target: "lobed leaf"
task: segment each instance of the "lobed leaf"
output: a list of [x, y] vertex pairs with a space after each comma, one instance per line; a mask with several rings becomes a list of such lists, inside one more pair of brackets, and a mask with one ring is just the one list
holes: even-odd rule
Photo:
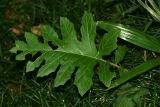
[[[39, 67], [38, 71], [37, 76], [40, 77], [46, 76], [55, 71], [58, 70], [54, 83], [54, 86], [57, 87], [61, 85], [63, 85], [70, 79], [73, 72], [75, 71], [75, 78], [74, 83], [77, 87], [81, 96], [83, 96], [91, 87], [93, 83], [92, 80], [94, 73], [93, 71], [96, 64], [100, 62], [100, 70], [99, 75], [100, 79], [106, 86], [110, 86], [112, 80], [115, 74], [114, 73], [109, 71], [108, 68], [110, 66], [108, 62], [102, 59], [103, 54], [104, 55], [109, 55], [117, 46], [116, 44], [118, 35], [115, 33], [112, 33], [116, 31], [113, 31], [106, 35], [104, 35], [104, 39], [102, 43], [101, 44], [101, 48], [99, 49], [96, 48], [95, 40], [96, 34], [96, 24], [93, 19], [92, 14], [85, 12], [83, 18], [82, 16], [81, 37], [81, 41], [77, 40], [76, 33], [73, 23], [70, 22], [67, 18], [61, 17], [60, 20], [61, 35], [62, 39], [60, 39], [58, 35], [53, 28], [47, 25], [45, 25], [41, 26], [41, 30], [43, 37], [44, 42], [40, 42], [37, 37], [30, 33], [25, 33], [26, 42], [18, 41], [16, 41], [16, 47], [12, 48], [11, 51], [12, 52], [16, 53], [17, 51], [21, 51], [21, 53], [17, 55], [17, 59], [21, 60], [25, 60], [25, 55], [30, 54], [34, 57], [38, 51], [42, 54], [33, 61], [28, 61], [26, 69], [27, 73], [28, 72], [32, 71]], [[51, 49], [53, 48], [47, 42], [51, 42], [53, 46], [57, 46], [59, 48], [55, 49]], [[111, 45], [106, 49], [105, 49], [107, 45]], [[78, 68], [76, 72], [75, 68]], [[56, 68], [61, 67], [58, 69]], [[111, 40], [113, 39], [114, 41]], [[43, 65], [41, 64], [44, 63]]]
[[[108, 34], [104, 35], [100, 43], [98, 49], [95, 44], [96, 30], [96, 24], [93, 18], [91, 13], [85, 12], [82, 18], [82, 25], [80, 29], [81, 35], [81, 39], [77, 41], [76, 32], [73, 23], [66, 18], [62, 17], [60, 18], [61, 40], [59, 35], [55, 32], [54, 28], [50, 27], [51, 26], [45, 25], [41, 26], [41, 31], [43, 36], [43, 42], [39, 41], [38, 37], [30, 33], [26, 32], [25, 34], [26, 42], [20, 41], [16, 41], [16, 46], [9, 50], [14, 53], [21, 52], [16, 55], [16, 60], [25, 60], [25, 56], [29, 54], [36, 59], [33, 61], [28, 61], [26, 68], [27, 72], [33, 71], [37, 68], [39, 68], [37, 75], [39, 77], [47, 76], [51, 73], [55, 72], [57, 69], [56, 76], [54, 82], [54, 86], [57, 87], [66, 83], [70, 78], [74, 71], [75, 73], [74, 84], [76, 85], [81, 96], [83, 96], [91, 87], [93, 83], [92, 78], [94, 74], [94, 69], [98, 63], [99, 64], [98, 75], [100, 80], [104, 85], [110, 89], [125, 82], [126, 81], [146, 71], [151, 68], [156, 66], [160, 64], [160, 59], [155, 59], [145, 63], [135, 68], [130, 72], [124, 73], [120, 73], [120, 78], [113, 83], [112, 84], [112, 80], [116, 77], [116, 73], [109, 69], [111, 65], [120, 69], [122, 68], [115, 64], [103, 59], [103, 57], [111, 54], [117, 47], [117, 39], [119, 36], [124, 39], [126, 37], [128, 41], [132, 41], [133, 43], [141, 45], [152, 50], [160, 51], [158, 47], [154, 48], [150, 45], [146, 45], [146, 43], [142, 43], [141, 39], [145, 38], [144, 36], [140, 37], [139, 36], [137, 41], [135, 35], [138, 33], [127, 29], [109, 25], [101, 21], [100, 27], [109, 29]], [[150, 40], [146, 39], [142, 42], [152, 43], [150, 44], [154, 46], [157, 42], [153, 43], [153, 40], [149, 41]], [[123, 55], [117, 59], [117, 63], [122, 59]], [[127, 38], [124, 33], [128, 33], [129, 37]], [[38, 57], [36, 53], [41, 53]], [[48, 42], [52, 43], [50, 46]], [[118, 57], [118, 52], [117, 55]]]

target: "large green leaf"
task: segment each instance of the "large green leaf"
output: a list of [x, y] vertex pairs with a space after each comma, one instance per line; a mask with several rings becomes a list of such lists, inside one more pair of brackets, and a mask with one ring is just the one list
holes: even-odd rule
[[[16, 53], [17, 51], [21, 51], [21, 53], [17, 55], [17, 60], [23, 60], [25, 59], [25, 55], [30, 54], [33, 56], [38, 52], [41, 52], [41, 55], [37, 57], [34, 61], [28, 61], [26, 69], [27, 72], [33, 71], [36, 68], [40, 66], [37, 76], [40, 77], [46, 76], [51, 73], [56, 71], [57, 69], [56, 77], [54, 82], [54, 86], [57, 87], [60, 85], [64, 85], [71, 77], [71, 76], [75, 70], [75, 73], [76, 71], [74, 84], [77, 86], [80, 94], [83, 95], [87, 92], [86, 91], [90, 89], [93, 83], [92, 82], [92, 78], [94, 74], [93, 70], [94, 70], [95, 66], [98, 62], [100, 65], [100, 69], [98, 72], [100, 80], [108, 87], [110, 86], [111, 82], [111, 81], [115, 76], [115, 72], [112, 72], [109, 70], [110, 64], [108, 61], [102, 59], [103, 54], [104, 55], [109, 55], [113, 50], [117, 48], [116, 41], [117, 43], [117, 39], [119, 32], [118, 30], [112, 30], [109, 34], [105, 35], [100, 46], [100, 48], [96, 48], [95, 40], [96, 34], [96, 24], [93, 19], [92, 14], [85, 12], [83, 18], [82, 16], [81, 36], [81, 40], [77, 40], [76, 34], [77, 36], [77, 34], [72, 23], [66, 18], [62, 17], [60, 19], [60, 23], [61, 33], [62, 39], [59, 39], [59, 37], [55, 30], [49, 26], [42, 26], [41, 29], [43, 36], [43, 42], [40, 42], [36, 36], [30, 33], [25, 33], [26, 42], [20, 41], [16, 41], [16, 47], [12, 48], [11, 51], [12, 52]], [[52, 43], [53, 47], [52, 47], [48, 44], [49, 40]], [[55, 46], [59, 47], [56, 49], [52, 48]], [[43, 64], [42, 66], [42, 62], [46, 62]]]
[[[115, 28], [111, 26], [111, 29], [104, 35], [99, 44], [95, 44], [96, 32], [96, 24], [93, 19], [92, 14], [85, 12], [82, 18], [82, 25], [80, 30], [81, 34], [80, 41], [76, 36], [77, 34], [72, 23], [66, 18], [62, 17], [60, 19], [60, 24], [61, 36], [58, 35], [53, 28], [49, 26], [42, 26], [41, 29], [43, 40], [40, 41], [39, 38], [31, 33], [26, 32], [25, 35], [26, 41], [16, 41], [16, 46], [9, 51], [15, 53], [19, 52], [16, 56], [16, 60], [25, 60], [25, 56], [29, 54], [34, 57], [32, 61], [28, 61], [26, 69], [27, 72], [33, 71], [37, 68], [39, 68], [37, 75], [39, 77], [47, 76], [51, 73], [55, 72], [57, 70], [55, 78], [54, 85], [56, 87], [63, 85], [70, 79], [73, 72], [75, 72], [74, 83], [77, 87], [80, 94], [82, 96], [90, 89], [93, 83], [92, 78], [94, 74], [95, 66], [100, 80], [104, 85], [110, 89], [121, 84], [134, 77], [160, 64], [160, 59], [154, 59], [141, 65], [140, 65], [129, 72], [125, 73], [120, 73], [120, 78], [118, 79], [116, 78], [116, 74], [114, 71], [110, 71], [110, 67], [113, 66], [119, 68], [119, 70], [127, 70], [113, 63], [103, 59], [103, 57], [111, 54], [117, 47], [117, 38], [126, 31], [117, 27]], [[153, 48], [149, 45], [146, 45], [150, 46], [152, 50], [157, 50], [158, 52], [159, 47]], [[122, 60], [122, 57], [117, 60], [119, 61]], [[42, 53], [38, 56], [37, 53]], [[149, 43], [148, 39], [145, 41]], [[142, 45], [146, 46], [144, 42]], [[113, 82], [111, 81], [115, 78]], [[99, 67], [96, 66], [99, 65]], [[132, 40], [135, 41], [137, 40]], [[140, 43], [142, 42], [137, 42]]]
[[98, 26], [100, 26], [100, 27], [108, 32], [112, 30], [113, 29], [118, 29], [120, 30], [119, 37], [124, 40], [139, 46], [152, 51], [159, 52], [160, 52], [160, 40], [158, 40], [145, 33], [139, 31], [132, 28], [130, 28], [120, 24], [115, 24], [107, 22], [100, 21], [98, 22]]

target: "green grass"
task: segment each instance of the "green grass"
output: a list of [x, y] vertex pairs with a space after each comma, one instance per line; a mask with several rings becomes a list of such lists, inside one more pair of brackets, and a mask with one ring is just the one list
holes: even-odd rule
[[[9, 50], [14, 44], [14, 39], [23, 39], [23, 32], [21, 37], [18, 37], [13, 33], [8, 30], [13, 26], [17, 26], [22, 23], [30, 17], [29, 21], [25, 25], [23, 31], [30, 31], [30, 27], [34, 25], [43, 24], [47, 24], [54, 25], [58, 30], [58, 22], [60, 16], [66, 16], [76, 24], [76, 28], [78, 28], [80, 24], [81, 17], [85, 9], [94, 13], [96, 20], [107, 20], [112, 22], [121, 23], [130, 26], [134, 27], [147, 33], [152, 35], [156, 38], [160, 38], [160, 28], [159, 24], [151, 17], [149, 13], [144, 12], [143, 8], [139, 8], [139, 5], [134, 4], [129, 1], [121, 0], [109, 0], [109, 2], [106, 0], [89, 0], [85, 1], [81, 0], [77, 1], [63, 0], [62, 1], [56, 0], [52, 1], [38, 0], [33, 1], [31, 0], [7, 0], [0, 0], [0, 24], [1, 28], [0, 39], [0, 107], [112, 107], [115, 101], [119, 94], [118, 94], [121, 87], [118, 87], [109, 91], [98, 81], [96, 75], [93, 79], [95, 83], [90, 91], [82, 97], [78, 93], [77, 88], [70, 83], [74, 82], [71, 80], [67, 82], [67, 85], [56, 88], [53, 88], [53, 73], [47, 77], [43, 78], [36, 78], [36, 73], [25, 73], [25, 62], [19, 62], [15, 61], [15, 55], [11, 54]], [[143, 105], [146, 105], [146, 107], [156, 107], [160, 106], [160, 81], [159, 83], [160, 75], [160, 69], [155, 69], [138, 77], [137, 77], [128, 82], [130, 84], [134, 87], [146, 88], [150, 92], [143, 99]], [[119, 44], [123, 44], [127, 46], [128, 50], [124, 61], [121, 63], [124, 67], [131, 68], [143, 62], [144, 62], [143, 57], [143, 49], [131, 44], [125, 42], [119, 41]], [[9, 9], [14, 10], [17, 16], [15, 19], [6, 19], [4, 13]], [[153, 57], [152, 53], [148, 51], [148, 59]], [[23, 15], [24, 19], [20, 20], [16, 18]], [[156, 54], [158, 56], [160, 55]], [[127, 90], [130, 91], [130, 89]]]

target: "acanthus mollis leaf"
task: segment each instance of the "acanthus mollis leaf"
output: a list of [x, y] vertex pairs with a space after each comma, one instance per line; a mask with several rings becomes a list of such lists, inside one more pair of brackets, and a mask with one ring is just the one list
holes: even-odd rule
[[[57, 71], [54, 83], [54, 86], [57, 87], [61, 85], [64, 85], [70, 78], [74, 71], [75, 73], [75, 78], [74, 83], [77, 87], [81, 96], [83, 96], [91, 87], [93, 83], [92, 78], [94, 74], [94, 69], [98, 62], [100, 64], [100, 68], [98, 72], [100, 80], [105, 84], [105, 86], [109, 87], [113, 78], [115, 77], [115, 72], [111, 72], [109, 69], [110, 65], [107, 61], [102, 58], [104, 55], [108, 55], [117, 48], [116, 44], [119, 30], [114, 30], [105, 35], [100, 44], [100, 48], [97, 48], [95, 43], [96, 33], [96, 25], [95, 21], [94, 21], [91, 13], [85, 12], [83, 17], [82, 18], [82, 25], [80, 30], [81, 34], [81, 39], [77, 41], [76, 32], [73, 23], [68, 20], [67, 18], [63, 17], [60, 18], [60, 23], [61, 37], [55, 32], [54, 28], [51, 27], [47, 25], [42, 25], [41, 28], [41, 32], [43, 36], [43, 41], [39, 41], [38, 37], [30, 33], [25, 33], [26, 42], [20, 41], [16, 41], [16, 46], [10, 50], [14, 53], [18, 51], [22, 52], [17, 55], [17, 59], [21, 60], [25, 60], [25, 56], [29, 54], [30, 54], [36, 59], [33, 61], [28, 61], [26, 69], [27, 73], [28, 72], [35, 70], [37, 68], [39, 68], [37, 76], [40, 77], [46, 76], [53, 72]], [[42, 53], [38, 56], [36, 56], [36, 55], [38, 52]], [[48, 45], [50, 44], [47, 42], [49, 42], [53, 45]], [[53, 47], [57, 47], [58, 48], [53, 48]]]
[[[54, 28], [50, 27], [51, 26], [45, 25], [41, 26], [41, 32], [43, 36], [43, 41], [40, 41], [37, 36], [36, 36], [31, 33], [26, 32], [25, 34], [26, 42], [20, 41], [16, 41], [16, 46], [9, 50], [14, 53], [18, 53], [16, 57], [17, 60], [25, 60], [25, 56], [29, 54], [34, 57], [32, 61], [28, 61], [26, 69], [27, 72], [33, 71], [37, 68], [39, 68], [37, 76], [40, 77], [46, 76], [53, 72], [57, 70], [56, 77], [54, 83], [55, 87], [63, 85], [70, 79], [74, 71], [75, 73], [75, 78], [74, 83], [78, 88], [80, 95], [83, 96], [91, 87], [93, 83], [92, 78], [94, 74], [94, 69], [99, 63], [98, 71], [98, 75], [101, 82], [109, 89], [113, 88], [142, 73], [155, 66], [159, 65], [159, 59], [152, 60], [136, 67], [131, 70], [131, 72], [120, 73], [120, 78], [116, 78], [113, 83], [112, 80], [116, 77], [116, 73], [110, 70], [110, 65], [115, 66], [119, 68], [119, 66], [108, 61], [103, 59], [103, 55], [104, 56], [110, 55], [112, 51], [114, 51], [117, 47], [117, 38], [119, 37], [128, 41], [134, 43], [151, 50], [156, 50], [154, 51], [159, 52], [159, 47], [151, 47], [152, 43], [154, 46], [157, 44], [157, 40], [155, 43], [153, 39], [151, 41], [143, 36], [141, 37], [136, 37], [137, 32], [131, 31], [125, 28], [117, 26], [112, 26], [105, 23], [101, 23], [101, 27], [105, 29], [109, 30], [107, 34], [104, 35], [100, 43], [98, 49], [95, 44], [96, 30], [96, 24], [94, 21], [91, 13], [85, 12], [82, 18], [81, 35], [80, 41], [76, 36], [77, 34], [74, 28], [74, 25], [67, 18], [61, 17], [60, 20], [61, 37], [55, 32]], [[123, 54], [117, 61], [121, 61]], [[37, 57], [37, 53], [42, 53]], [[144, 41], [140, 41], [143, 39], [144, 37]], [[131, 37], [127, 37], [127, 35]], [[121, 69], [124, 70], [126, 69]]]

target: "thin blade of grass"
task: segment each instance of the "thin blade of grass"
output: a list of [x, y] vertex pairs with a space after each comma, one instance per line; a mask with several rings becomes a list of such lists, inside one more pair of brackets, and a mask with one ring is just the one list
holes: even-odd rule
[[122, 75], [121, 76], [121, 77], [114, 82], [109, 89], [111, 89], [122, 84], [131, 79], [149, 70], [159, 65], [160, 65], [160, 58], [156, 58], [151, 60], [150, 60], [139, 65], [133, 68], [127, 72]]
[[155, 38], [145, 33], [132, 28], [127, 27], [121, 24], [115, 24], [107, 22], [99, 21], [98, 24], [99, 27], [107, 31], [108, 32], [113, 29], [120, 29], [120, 31], [119, 38], [120, 38], [126, 41], [141, 47], [146, 49], [160, 53], [160, 40], [158, 40]]

